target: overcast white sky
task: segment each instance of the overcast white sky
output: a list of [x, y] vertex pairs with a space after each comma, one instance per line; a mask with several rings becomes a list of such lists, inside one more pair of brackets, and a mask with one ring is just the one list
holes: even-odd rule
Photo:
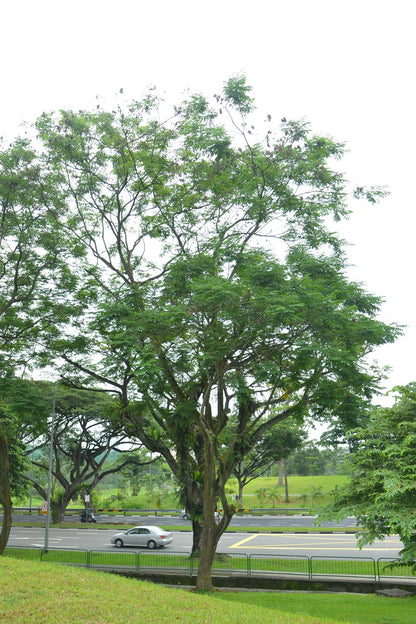
[[414, 29], [416, 8], [413, 0], [259, 0], [249, 2], [245, 0], [146, 0], [2, 0], [0, 11], [0, 55], [1, 61], [0, 134], [9, 138], [17, 133], [20, 121], [33, 121], [43, 110], [95, 107], [97, 94], [110, 100], [122, 87], [128, 99], [139, 98], [149, 85], [156, 85], [173, 104], [187, 87], [211, 96], [230, 75], [243, 72], [253, 87], [259, 111], [270, 114], [277, 121], [282, 117], [309, 120], [313, 130], [346, 142], [350, 150], [342, 165], [351, 183], [388, 185], [391, 195], [375, 208], [362, 202], [351, 203], [354, 212], [349, 222], [342, 227], [342, 234], [350, 243], [351, 278], [364, 282], [368, 290], [385, 298], [381, 319], [406, 325], [405, 335], [393, 345], [381, 348], [377, 354], [378, 362], [392, 367], [387, 387], [416, 380], [416, 330], [414, 270], [416, 228], [414, 180], [416, 140], [414, 79], [416, 62]]

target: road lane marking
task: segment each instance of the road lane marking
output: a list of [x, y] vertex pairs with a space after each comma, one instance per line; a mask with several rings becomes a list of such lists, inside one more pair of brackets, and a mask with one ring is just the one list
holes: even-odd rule
[[229, 546], [229, 548], [237, 548], [241, 547], [242, 544], [245, 544], [253, 539], [262, 535], [263, 534], [254, 534], [240, 541], [233, 545]]
[[[330, 551], [343, 550], [352, 550], [356, 544], [355, 540], [349, 539], [339, 539], [335, 538], [335, 545], [329, 545], [327, 537], [320, 535], [301, 535], [296, 537], [301, 538], [301, 544], [297, 543], [275, 544], [259, 544], [257, 547], [252, 544], [247, 546], [248, 543], [259, 537], [265, 537], [265, 534], [254, 534], [246, 538], [228, 546], [229, 549], [237, 549], [256, 548], [270, 550], [297, 550], [301, 549], [314, 550], [326, 550]], [[394, 539], [378, 542], [378, 545], [370, 545], [358, 551], [362, 553], [379, 551], [381, 552], [391, 550], [397, 551], [398, 548], [402, 548], [402, 544]], [[282, 535], [276, 535], [276, 539], [281, 539]], [[320, 540], [322, 544], [317, 544]], [[267, 536], [268, 540], [271, 537]], [[305, 544], [305, 539], [308, 540]]]
[[[336, 551], [343, 550], [347, 551], [351, 551], [353, 547], [342, 547], [310, 546], [302, 546], [302, 550], [315, 550], [320, 551], [325, 550], [332, 551], [330, 550]], [[262, 545], [256, 546], [258, 547], [253, 546], [250, 548], [255, 548], [269, 550], [300, 550], [300, 546], [280, 546]], [[367, 552], [372, 552], [377, 551], [384, 552], [390, 550], [396, 552], [398, 548], [369, 548], [356, 551], [360, 553]], [[245, 547], [241, 546], [232, 545], [227, 548], [245, 549]]]

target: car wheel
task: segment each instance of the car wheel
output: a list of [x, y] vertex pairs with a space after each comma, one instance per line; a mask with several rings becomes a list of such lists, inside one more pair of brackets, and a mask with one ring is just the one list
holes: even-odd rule
[[156, 547], [157, 546], [155, 541], [151, 540], [147, 543], [147, 547], [150, 549], [155, 549]]
[[118, 548], [124, 547], [123, 546], [123, 541], [121, 539], [117, 539], [115, 542], [115, 546]]
[[186, 512], [185, 514], [183, 514], [182, 518], [185, 520], [189, 520], [189, 516]]

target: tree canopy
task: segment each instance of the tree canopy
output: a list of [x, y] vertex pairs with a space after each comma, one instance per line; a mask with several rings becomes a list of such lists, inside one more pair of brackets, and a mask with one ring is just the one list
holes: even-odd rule
[[400, 554], [405, 563], [411, 563], [416, 570], [416, 396], [416, 382], [396, 389], [396, 400], [393, 407], [373, 409], [367, 426], [350, 432], [352, 477], [349, 485], [334, 491], [334, 502], [323, 512], [323, 517], [343, 517], [354, 514], [363, 530], [359, 537], [360, 546], [371, 543], [376, 539], [382, 539], [388, 535], [399, 535], [404, 547]]
[[[348, 184], [333, 164], [343, 156], [344, 146], [326, 137], [314, 135], [307, 123], [283, 120], [275, 130], [269, 114], [260, 130], [251, 123], [254, 105], [245, 77], [233, 77], [212, 100], [194, 93], [163, 117], [166, 107], [153, 91], [139, 102], [111, 111], [67, 111], [42, 115], [37, 122], [37, 140], [44, 178], [43, 197], [56, 227], [72, 246], [68, 283], [56, 279], [55, 296], [73, 308], [73, 314], [59, 319], [42, 333], [43, 349], [37, 353], [48, 364], [55, 360], [67, 382], [77, 385], [95, 384], [118, 394], [120, 419], [127, 433], [138, 437], [150, 450], [163, 456], [182, 486], [183, 503], [191, 510], [195, 531], [201, 520], [198, 589], [211, 588], [210, 571], [217, 541], [231, 519], [234, 509], [228, 502], [224, 487], [238, 462], [270, 428], [288, 418], [343, 418], [367, 402], [378, 386], [367, 357], [375, 346], [394, 340], [398, 330], [377, 320], [381, 301], [347, 278], [342, 241], [331, 232], [330, 223], [348, 215]], [[354, 192], [373, 201], [382, 191], [360, 188]], [[217, 527], [214, 514], [218, 500], [225, 512]]]

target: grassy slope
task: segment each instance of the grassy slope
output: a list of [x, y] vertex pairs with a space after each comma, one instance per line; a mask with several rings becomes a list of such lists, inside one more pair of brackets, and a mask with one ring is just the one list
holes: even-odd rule
[[[292, 476], [288, 477], [290, 504], [284, 504], [284, 487], [279, 487], [280, 497], [275, 507], [300, 506], [299, 496], [310, 493], [316, 488], [320, 488], [323, 493], [328, 493], [337, 486], [347, 483], [350, 477], [341, 475], [324, 475], [322, 476], [308, 476], [302, 477]], [[261, 488], [267, 489], [275, 487], [278, 482], [278, 477], [261, 477], [249, 483], [244, 490], [243, 506], [253, 508], [261, 505], [256, 492]], [[151, 509], [155, 507], [154, 503], [147, 498], [144, 489], [140, 495], [124, 500], [126, 508], [136, 508]], [[173, 496], [163, 495], [160, 502], [162, 508], [178, 508], [178, 503]], [[108, 499], [111, 495], [116, 496], [119, 490], [115, 488], [99, 489], [101, 499]], [[229, 483], [230, 492], [237, 493], [236, 479], [231, 479]], [[35, 494], [32, 500], [32, 507], [38, 507], [43, 503]], [[68, 509], [82, 507], [82, 501], [70, 503]], [[15, 502], [15, 506], [29, 506], [29, 500]], [[120, 501], [103, 505], [120, 509]], [[272, 507], [271, 503], [264, 499], [261, 506]], [[310, 499], [305, 502], [307, 508], [311, 503]], [[322, 501], [326, 500], [326, 496]]]
[[[311, 492], [313, 488], [322, 488], [322, 492], [328, 492], [335, 488], [336, 485], [340, 486], [348, 482], [350, 477], [342, 475], [322, 475], [318, 476], [289, 476], [288, 480], [289, 496], [298, 496], [306, 492]], [[278, 482], [278, 477], [260, 477], [249, 483], [243, 490], [246, 495], [255, 494], [260, 487], [269, 488], [276, 486]], [[284, 495], [284, 486], [279, 489]], [[230, 483], [234, 482], [231, 478]]]
[[[351, 594], [325, 594], [319, 593], [315, 594], [309, 593], [268, 593], [261, 595], [261, 602], [262, 606], [281, 613], [322, 617], [335, 617], [345, 624], [347, 621], [356, 624], [413, 624], [416, 620], [416, 597], [401, 599], [373, 595]], [[228, 603], [233, 602], [243, 603], [249, 606], [257, 604], [257, 598], [255, 594], [248, 592], [238, 594], [232, 593], [221, 594], [220, 598]]]
[[[412, 624], [416, 610], [416, 599], [395, 600], [365, 596], [341, 596], [342, 603], [337, 602], [338, 596], [301, 594], [259, 593], [217, 593], [213, 595], [196, 595], [188, 591], [168, 588], [98, 572], [43, 563], [39, 564], [14, 560], [6, 557], [0, 557], [0, 621], [16, 624], [134, 624], [156, 624], [178, 622], [185, 624], [256, 624], [260, 621], [264, 624], [342, 624]], [[384, 620], [373, 614], [376, 601], [380, 601]], [[350, 608], [353, 599], [359, 606], [358, 610]], [[355, 613], [368, 619], [355, 619]], [[400, 620], [396, 617], [400, 611]]]

